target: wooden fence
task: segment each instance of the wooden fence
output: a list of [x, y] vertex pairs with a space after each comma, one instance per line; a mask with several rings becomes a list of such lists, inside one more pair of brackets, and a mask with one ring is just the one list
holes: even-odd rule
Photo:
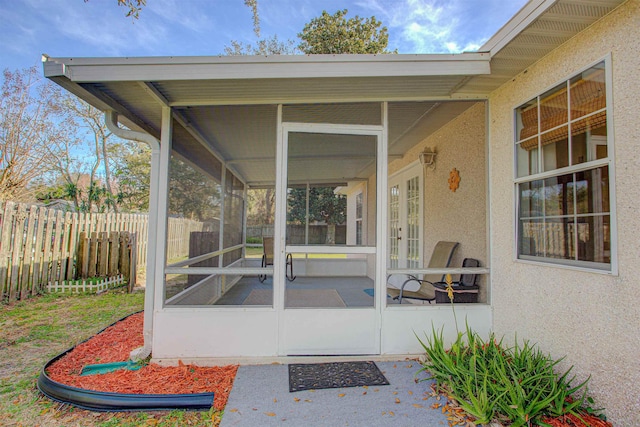
[[125, 232], [109, 232], [93, 233], [88, 237], [84, 231], [80, 233], [75, 265], [75, 279], [84, 279], [97, 277], [104, 278], [122, 275], [128, 279], [129, 289], [132, 289], [136, 275], [136, 235]]
[[[135, 236], [137, 244], [135, 256], [138, 268], [146, 266], [148, 234], [148, 218], [147, 214], [97, 213], [76, 213], [11, 202], [0, 202], [0, 284], [2, 301], [15, 301], [43, 291], [49, 282], [60, 282], [75, 278], [77, 249], [80, 234], [120, 232], [126, 231]], [[211, 224], [180, 218], [169, 218], [169, 232], [167, 248], [167, 259], [176, 259], [187, 256], [189, 248], [189, 235], [191, 231], [204, 231], [212, 228]]]

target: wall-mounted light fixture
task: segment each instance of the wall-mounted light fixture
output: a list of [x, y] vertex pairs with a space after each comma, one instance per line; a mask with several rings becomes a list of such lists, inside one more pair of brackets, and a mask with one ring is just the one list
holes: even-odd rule
[[421, 164], [424, 166], [435, 168], [435, 162], [436, 154], [435, 150], [434, 150], [429, 147], [427, 147], [424, 151], [419, 154], [419, 159]]

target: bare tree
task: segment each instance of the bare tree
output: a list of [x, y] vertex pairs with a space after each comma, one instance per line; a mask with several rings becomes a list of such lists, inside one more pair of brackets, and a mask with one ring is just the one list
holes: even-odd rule
[[[112, 136], [105, 125], [102, 112], [70, 94], [65, 94], [60, 101], [60, 117], [59, 128], [64, 137], [59, 139], [56, 144], [50, 145], [50, 155], [54, 162], [54, 167], [64, 181], [66, 190], [65, 196], [73, 200], [77, 210], [91, 211], [96, 209], [100, 211], [109, 210], [117, 212], [118, 191], [112, 175], [109, 144]], [[87, 153], [82, 151], [89, 147]]]
[[13, 71], [5, 70], [3, 74], [2, 95], [0, 102], [0, 200], [33, 201], [32, 192], [29, 187], [32, 180], [50, 171], [51, 165], [49, 161], [47, 146], [57, 141], [59, 137], [53, 119], [59, 110], [56, 101], [59, 96], [59, 90], [50, 84], [42, 83], [36, 68]]

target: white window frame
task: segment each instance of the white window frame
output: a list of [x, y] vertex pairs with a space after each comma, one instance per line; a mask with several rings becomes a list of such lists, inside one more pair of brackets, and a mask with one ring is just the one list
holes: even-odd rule
[[[513, 131], [512, 146], [513, 150], [514, 204], [515, 208], [513, 229], [515, 237], [513, 251], [515, 262], [528, 264], [543, 265], [610, 275], [618, 275], [616, 203], [614, 153], [613, 100], [612, 90], [613, 86], [611, 54], [607, 55], [588, 65], [577, 70], [567, 77], [551, 85], [534, 96], [524, 100], [512, 108], [513, 116], [512, 121]], [[520, 233], [519, 229], [520, 215], [520, 209], [519, 184], [584, 171], [597, 169], [608, 165], [609, 177], [610, 255], [609, 269], [602, 269], [603, 264], [594, 262], [562, 259], [548, 258], [540, 256], [520, 255]], [[517, 109], [530, 100], [538, 97], [561, 84], [569, 81], [579, 74], [593, 67], [604, 62], [605, 71], [607, 128], [607, 157], [548, 171], [542, 171], [543, 154], [539, 152], [538, 163], [538, 172], [518, 178], [518, 150], [517, 143], [521, 140], [517, 134]], [[570, 116], [568, 122], [572, 122]], [[569, 151], [571, 145], [569, 141]]]

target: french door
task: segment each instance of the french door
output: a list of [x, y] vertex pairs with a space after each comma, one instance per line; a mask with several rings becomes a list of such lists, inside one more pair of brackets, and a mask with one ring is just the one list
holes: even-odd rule
[[388, 204], [389, 202], [388, 219], [388, 268], [422, 268], [423, 216], [422, 165], [416, 163], [391, 176], [389, 181]]

